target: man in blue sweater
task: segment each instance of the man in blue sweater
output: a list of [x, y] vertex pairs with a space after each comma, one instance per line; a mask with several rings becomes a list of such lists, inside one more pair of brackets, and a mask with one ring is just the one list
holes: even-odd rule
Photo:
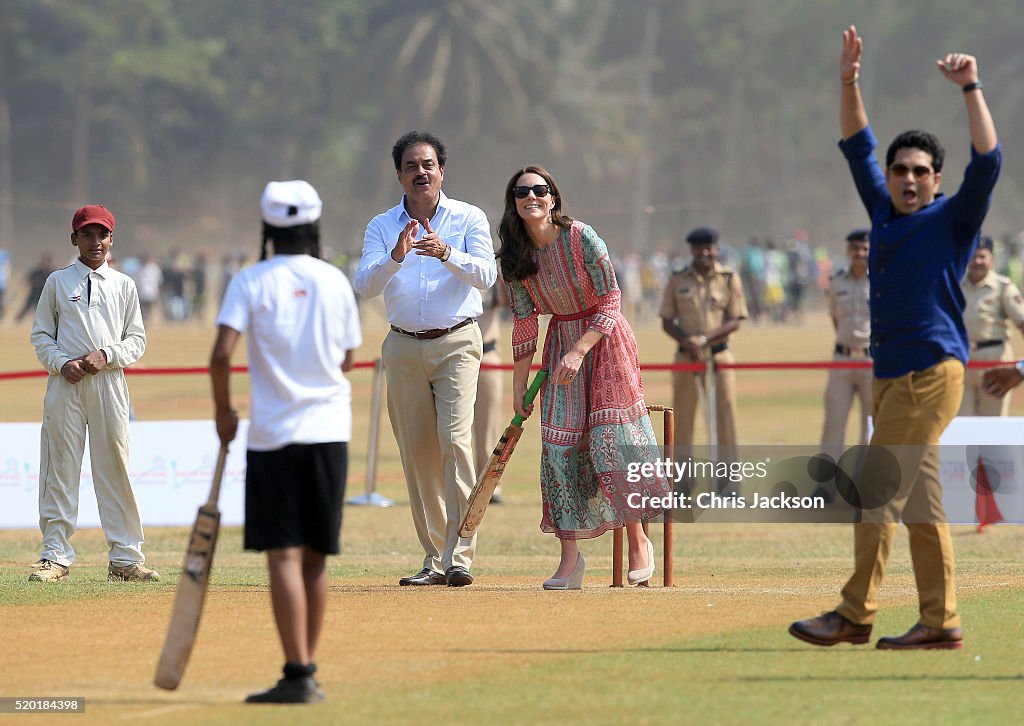
[[874, 363], [872, 453], [845, 498], [861, 507], [861, 521], [855, 525], [855, 568], [834, 611], [792, 624], [788, 632], [799, 639], [819, 646], [868, 642], [877, 609], [877, 594], [900, 519], [906, 523], [920, 604], [920, 621], [902, 636], [880, 638], [878, 649], [962, 649], [963, 639], [955, 598], [953, 546], [943, 507], [936, 444], [960, 406], [969, 347], [962, 316], [964, 301], [959, 285], [975, 247], [1001, 165], [1001, 153], [994, 125], [983, 95], [975, 57], [955, 52], [936, 62], [939, 71], [963, 91], [973, 148], [961, 188], [949, 198], [939, 193], [944, 152], [937, 139], [927, 132], [909, 131], [899, 135], [888, 148], [884, 172], [873, 153], [876, 146], [857, 83], [863, 42], [852, 25], [844, 33], [840, 62], [842, 151], [848, 162], [859, 194], [872, 220], [869, 272], [871, 281], [871, 350]]

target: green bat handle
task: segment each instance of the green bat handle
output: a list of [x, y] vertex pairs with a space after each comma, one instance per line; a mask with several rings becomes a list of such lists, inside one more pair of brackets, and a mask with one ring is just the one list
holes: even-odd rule
[[[538, 371], [531, 384], [524, 395], [523, 404], [524, 407], [532, 403], [539, 392], [548, 374], [547, 370], [542, 369]], [[525, 419], [517, 413], [513, 418], [511, 422], [513, 426], [521, 427]]]

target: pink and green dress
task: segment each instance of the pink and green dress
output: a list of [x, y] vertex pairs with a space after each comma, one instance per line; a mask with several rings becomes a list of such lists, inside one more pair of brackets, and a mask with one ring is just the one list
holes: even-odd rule
[[575, 221], [553, 244], [533, 252], [539, 268], [536, 276], [507, 283], [514, 317], [512, 336], [513, 357], [517, 361], [536, 353], [539, 332], [538, 315], [551, 314], [541, 364], [552, 371], [589, 328], [605, 335], [586, 355], [579, 373], [569, 385], [546, 383], [541, 393], [541, 431], [542, 445], [540, 478], [543, 506], [541, 529], [563, 539], [585, 539], [622, 526], [627, 515], [645, 520], [662, 512], [650, 499], [665, 497], [672, 489], [665, 478], [627, 479], [631, 464], [651, 462], [662, 456], [644, 400], [635, 336], [620, 310], [620, 294], [605, 243], [590, 226]]

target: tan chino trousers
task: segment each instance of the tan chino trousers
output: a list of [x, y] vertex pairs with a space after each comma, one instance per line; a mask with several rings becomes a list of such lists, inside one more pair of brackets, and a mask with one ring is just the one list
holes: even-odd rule
[[[501, 411], [504, 383], [504, 371], [495, 369], [480, 370], [474, 412], [473, 439], [475, 467], [478, 476], [486, 466], [493, 451], [507, 423], [504, 418], [512, 419], [512, 412]], [[501, 356], [496, 349], [483, 355], [482, 363], [496, 365], [501, 364]], [[496, 495], [501, 493], [500, 484], [495, 490]]]
[[[825, 415], [820, 446], [821, 452], [828, 455], [835, 461], [839, 461], [845, 449], [846, 431], [850, 412], [855, 399], [859, 400], [859, 433], [858, 444], [862, 446], [868, 444], [868, 421], [872, 409], [873, 377], [871, 368], [864, 369], [829, 369], [824, 398]], [[856, 358], [836, 353], [832, 359], [837, 362], [858, 361], [871, 361], [863, 357]], [[821, 485], [825, 490], [835, 496], [835, 481], [830, 481]]]
[[[1011, 399], [1010, 393], [998, 398], [983, 391], [982, 383], [984, 369], [969, 369], [966, 373], [963, 399], [957, 416], [1008, 416]], [[1014, 360], [1012, 350], [1007, 342], [1000, 346], [992, 346], [972, 351], [969, 361], [998, 361], [1009, 362]]]
[[387, 379], [387, 398], [389, 415], [402, 462], [416, 534], [425, 553], [422, 567], [442, 573], [454, 565], [470, 569], [476, 545], [476, 535], [470, 538], [459, 537], [458, 532], [475, 479], [472, 440], [473, 413], [482, 348], [479, 326], [472, 324], [435, 339], [421, 340], [392, 331], [384, 339], [382, 353]]
[[920, 624], [937, 628], [959, 627], [954, 586], [955, 561], [949, 526], [943, 509], [937, 445], [942, 432], [956, 414], [963, 391], [964, 367], [958, 360], [948, 359], [927, 369], [891, 379], [875, 379], [873, 413], [875, 426], [868, 455], [858, 480], [864, 486], [879, 486], [892, 470], [884, 465], [894, 455], [902, 475], [898, 482], [890, 482], [893, 494], [883, 506], [864, 510], [862, 523], [854, 525], [855, 570], [842, 591], [842, 602], [835, 610], [858, 625], [872, 623], [878, 608], [876, 597], [891, 551], [900, 516], [908, 529], [911, 556], [919, 596]]
[[[698, 386], [702, 387], [706, 395], [707, 387], [704, 373], [693, 373], [686, 371], [673, 371], [673, 404], [676, 424], [675, 439], [681, 446], [692, 446], [698, 402], [701, 396]], [[734, 461], [736, 457], [736, 446], [737, 440], [735, 410], [736, 391], [735, 370], [716, 370], [716, 402], [718, 461]], [[716, 363], [733, 363], [735, 359], [729, 349], [713, 355]], [[676, 352], [675, 363], [692, 363], [688, 356]]]

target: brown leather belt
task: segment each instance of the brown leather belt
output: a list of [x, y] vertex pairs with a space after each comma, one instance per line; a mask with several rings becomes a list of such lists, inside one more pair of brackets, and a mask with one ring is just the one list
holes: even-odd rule
[[435, 339], [460, 329], [470, 324], [475, 322], [475, 318], [468, 318], [450, 328], [440, 329], [435, 329], [413, 332], [407, 331], [394, 325], [390, 325], [391, 330], [400, 334], [422, 340], [426, 340]]

